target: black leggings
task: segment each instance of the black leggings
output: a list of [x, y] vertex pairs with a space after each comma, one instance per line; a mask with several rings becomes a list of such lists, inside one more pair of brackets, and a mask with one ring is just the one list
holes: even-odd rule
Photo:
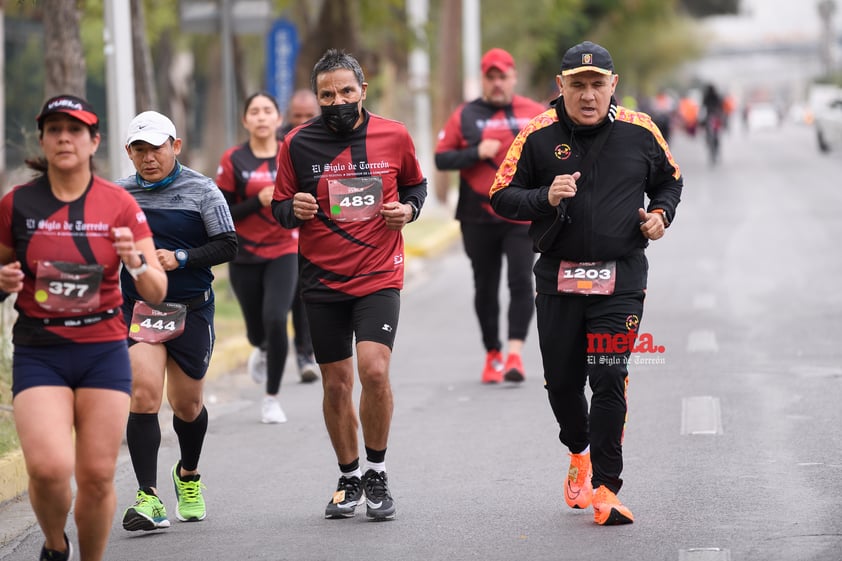
[[229, 268], [229, 276], [232, 288], [238, 300], [244, 317], [247, 338], [252, 345], [267, 351], [267, 369], [266, 392], [270, 395], [276, 395], [279, 390], [289, 348], [289, 341], [287, 327], [287, 319], [297, 286], [297, 254], [289, 254], [261, 264], [242, 264], [230, 263]]
[[501, 349], [499, 318], [500, 312], [499, 293], [503, 256], [506, 256], [508, 285], [510, 296], [508, 312], [508, 339], [525, 340], [534, 312], [534, 293], [533, 274], [534, 254], [528, 232], [528, 225], [509, 223], [476, 224], [461, 222], [464, 249], [472, 264], [475, 291], [474, 305], [481, 329], [483, 343], [487, 351]]

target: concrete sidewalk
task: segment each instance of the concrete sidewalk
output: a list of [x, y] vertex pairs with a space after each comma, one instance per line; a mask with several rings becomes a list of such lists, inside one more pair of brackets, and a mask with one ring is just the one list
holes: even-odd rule
[[[452, 219], [452, 211], [441, 204], [432, 204], [425, 208], [417, 225], [410, 225], [405, 229], [406, 274], [408, 279], [422, 265], [424, 260], [434, 257], [454, 244], [460, 238], [459, 223]], [[12, 520], [6, 518], [8, 502], [20, 501], [28, 486], [28, 479], [21, 450], [17, 450], [0, 457], [0, 513], [3, 517], [3, 522], [0, 526], [0, 547], [4, 546], [22, 530], [35, 522], [34, 516], [24, 516], [26, 520]], [[217, 341], [206, 378], [210, 382], [244, 365], [252, 349], [245, 336], [241, 335]], [[20, 516], [9, 516], [16, 519]]]

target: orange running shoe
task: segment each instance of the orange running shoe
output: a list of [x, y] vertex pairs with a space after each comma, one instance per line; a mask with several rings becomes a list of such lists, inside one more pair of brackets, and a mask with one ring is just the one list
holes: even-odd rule
[[504, 371], [504, 378], [506, 381], [518, 383], [523, 382], [525, 379], [524, 369], [521, 357], [519, 354], [509, 354], [506, 360]]
[[594, 520], [596, 524], [603, 525], [613, 525], [630, 524], [634, 522], [634, 517], [630, 510], [621, 503], [615, 494], [602, 484], [594, 493], [593, 500]]
[[487, 384], [493, 384], [500, 383], [503, 378], [503, 358], [502, 353], [498, 350], [492, 350], [487, 353], [485, 365], [482, 375], [482, 383]]
[[567, 477], [564, 487], [564, 498], [568, 506], [575, 509], [584, 509], [591, 505], [593, 497], [593, 489], [591, 481], [592, 475], [592, 470], [590, 458], [590, 452], [582, 454], [569, 454], [571, 458]]

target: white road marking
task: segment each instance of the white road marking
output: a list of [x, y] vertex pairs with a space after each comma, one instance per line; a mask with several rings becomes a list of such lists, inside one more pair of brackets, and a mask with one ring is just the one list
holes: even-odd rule
[[730, 561], [731, 559], [730, 550], [718, 548], [692, 548], [688, 549], [683, 549], [679, 551], [679, 561]]
[[720, 404], [719, 398], [708, 396], [695, 396], [682, 399], [682, 408], [681, 431], [681, 435], [715, 435], [722, 434], [723, 430], [722, 426]]

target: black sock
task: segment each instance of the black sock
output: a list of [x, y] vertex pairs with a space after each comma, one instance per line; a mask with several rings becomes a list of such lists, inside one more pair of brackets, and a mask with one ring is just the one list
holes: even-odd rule
[[386, 449], [380, 450], [374, 450], [367, 446], [365, 447], [366, 455], [367, 462], [381, 464], [385, 462]]
[[126, 439], [134, 471], [140, 488], [157, 487], [157, 460], [161, 439], [161, 432], [157, 414], [129, 413], [126, 431]]
[[192, 471], [197, 469], [205, 435], [207, 431], [208, 423], [208, 414], [206, 408], [203, 406], [202, 410], [195, 420], [191, 422], [187, 422], [173, 415], [173, 428], [178, 438], [181, 455], [181, 467], [187, 471]]
[[347, 474], [352, 473], [359, 469], [359, 458], [355, 458], [351, 463], [347, 464], [343, 464], [339, 463], [340, 472], [343, 474]]

